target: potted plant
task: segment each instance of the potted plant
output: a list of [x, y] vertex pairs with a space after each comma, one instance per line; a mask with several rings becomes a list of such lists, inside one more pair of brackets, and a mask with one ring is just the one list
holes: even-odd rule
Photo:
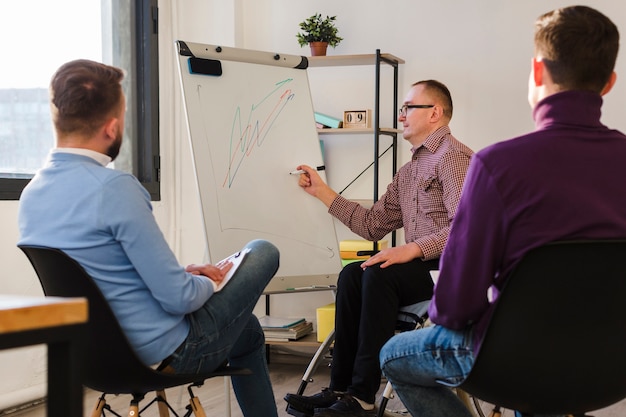
[[326, 55], [327, 46], [334, 47], [344, 39], [338, 36], [338, 30], [335, 25], [336, 16], [322, 18], [321, 14], [318, 13], [311, 16], [299, 24], [299, 28], [303, 31], [296, 34], [298, 42], [301, 47], [307, 44], [311, 46], [311, 55], [315, 56], [320, 55]]

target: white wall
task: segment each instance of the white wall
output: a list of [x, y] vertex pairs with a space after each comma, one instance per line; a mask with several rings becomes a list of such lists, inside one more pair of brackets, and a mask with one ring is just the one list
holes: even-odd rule
[[[526, 100], [526, 89], [532, 51], [533, 22], [538, 15], [551, 9], [572, 4], [566, 1], [519, 2], [496, 0], [477, 0], [428, 2], [421, 0], [392, 0], [384, 2], [373, 0], [324, 0], [295, 2], [291, 0], [160, 0], [160, 14], [162, 201], [155, 203], [155, 214], [169, 242], [183, 264], [197, 261], [205, 256], [204, 241], [182, 109], [173, 42], [177, 39], [286, 53], [308, 55], [308, 50], [300, 48], [295, 39], [299, 22], [317, 12], [327, 15], [337, 15], [339, 31], [344, 40], [336, 49], [329, 49], [329, 54], [351, 54], [374, 53], [375, 49], [401, 57], [407, 62], [401, 67], [400, 102], [409, 84], [420, 79], [435, 78], [447, 84], [453, 95], [455, 110], [451, 126], [454, 135], [476, 150], [494, 142], [526, 132], [533, 127], [530, 110]], [[315, 109], [340, 116], [345, 110], [366, 107], [373, 97], [372, 70], [367, 68], [330, 70], [318, 68], [310, 71], [311, 88]], [[9, 377], [0, 380], [0, 409], [41, 396], [45, 391], [45, 349], [38, 347], [0, 353], [0, 366]], [[25, 294], [41, 294], [36, 278], [25, 258], [14, 246], [18, 238], [16, 221], [17, 203], [0, 201], [2, 272], [0, 276], [0, 293]], [[371, 156], [371, 143], [368, 138], [343, 137], [326, 139], [328, 156], [343, 162], [329, 169], [329, 180], [336, 189], [342, 187], [344, 174], [351, 172]], [[314, 317], [314, 307], [333, 301], [329, 293], [309, 297], [299, 295], [283, 296], [273, 304], [273, 312]], [[618, 84], [605, 100], [603, 121], [610, 126], [626, 132], [626, 82], [618, 77]], [[626, 38], [626, 3], [610, 0], [596, 0], [588, 3], [612, 17]], [[370, 177], [346, 192], [349, 198], [370, 198]], [[617, 73], [626, 73], [626, 55], [623, 50], [617, 62]], [[404, 162], [407, 158], [408, 148], [404, 143], [400, 151]], [[341, 239], [348, 235], [341, 225], [338, 230]], [[262, 302], [257, 310], [262, 314]]]

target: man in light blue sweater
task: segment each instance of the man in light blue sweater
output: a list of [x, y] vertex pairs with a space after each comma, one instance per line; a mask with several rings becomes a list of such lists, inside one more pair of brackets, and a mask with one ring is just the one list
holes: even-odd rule
[[233, 377], [234, 389], [244, 416], [278, 416], [266, 362], [263, 331], [252, 311], [266, 285], [276, 272], [279, 262], [279, 252], [270, 242], [255, 240], [245, 246], [250, 249], [231, 282], [219, 292], [214, 291], [232, 266], [231, 262], [183, 267], [179, 264], [164, 238], [153, 216], [149, 195], [134, 176], [105, 167], [119, 154], [124, 126], [125, 98], [121, 88], [122, 70], [88, 60], [76, 60], [63, 65], [53, 76], [50, 87], [52, 116], [56, 133], [57, 147], [51, 151], [48, 161], [24, 190], [20, 199], [19, 216], [20, 244], [53, 247], [60, 249], [79, 262], [93, 278], [105, 296], [135, 351], [146, 366], [166, 362], [178, 373], [209, 372], [227, 360], [234, 366], [249, 368], [255, 375], [251, 377]]

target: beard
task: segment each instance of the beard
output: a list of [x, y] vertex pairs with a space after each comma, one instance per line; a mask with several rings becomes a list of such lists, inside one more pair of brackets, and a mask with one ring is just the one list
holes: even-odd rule
[[115, 140], [107, 150], [106, 154], [110, 157], [113, 162], [119, 154], [122, 143], [122, 139], [123, 135], [121, 131], [116, 137]]

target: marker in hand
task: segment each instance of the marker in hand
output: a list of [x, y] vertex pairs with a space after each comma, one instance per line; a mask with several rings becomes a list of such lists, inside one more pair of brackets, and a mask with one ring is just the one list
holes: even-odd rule
[[[307, 173], [303, 170], [297, 170], [289, 172], [290, 175], [298, 175]], [[317, 172], [318, 171], [323, 171], [325, 170], [325, 166], [323, 165], [316, 167]]]

